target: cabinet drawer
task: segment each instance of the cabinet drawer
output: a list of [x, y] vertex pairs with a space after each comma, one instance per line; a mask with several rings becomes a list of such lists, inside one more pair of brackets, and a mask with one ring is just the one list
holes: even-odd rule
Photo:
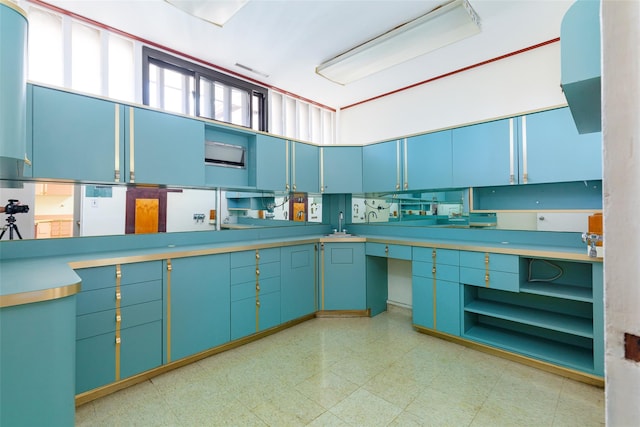
[[258, 261], [255, 250], [248, 250], [250, 251], [235, 252], [230, 254], [230, 264], [231, 268], [244, 267], [251, 266], [255, 267]]
[[[465, 267], [460, 267], [460, 283], [465, 284], [515, 292], [519, 292], [519, 274], [499, 271], [489, 271], [488, 273], [484, 270]], [[486, 279], [488, 275], [488, 282]]]
[[258, 269], [255, 264], [251, 266], [232, 268], [230, 271], [230, 282], [232, 285], [239, 284], [250, 281], [257, 281], [257, 276], [256, 274]]
[[[116, 314], [116, 310], [114, 309], [78, 316], [76, 319], [76, 339], [82, 339], [97, 335], [115, 331], [117, 325]], [[121, 328], [126, 328], [151, 322], [162, 319], [162, 303], [160, 300], [126, 307], [121, 310]]]
[[280, 248], [268, 248], [266, 249], [261, 249], [258, 251], [259, 257], [259, 262], [261, 265], [264, 263], [280, 262]]
[[133, 327], [127, 328], [121, 330], [121, 345], [120, 349], [121, 371], [121, 379], [155, 368], [162, 364], [162, 321], [157, 321]]
[[365, 249], [366, 251], [366, 255], [408, 260], [412, 260], [412, 250], [411, 246], [399, 245], [391, 244], [389, 245], [381, 243], [366, 243]]
[[111, 287], [116, 287], [116, 270], [115, 266], [106, 266], [104, 267], [98, 267], [79, 269], [75, 271], [80, 277], [82, 281], [82, 291], [87, 291]]
[[281, 273], [280, 262], [273, 262], [264, 264], [261, 262], [259, 266], [259, 281], [262, 282], [265, 278], [279, 277]]
[[[436, 264], [435, 269], [436, 279], [440, 280], [444, 280], [457, 283], [459, 280], [459, 267], [457, 266], [441, 264]], [[434, 267], [432, 263], [428, 262], [413, 261], [412, 266], [412, 274], [416, 276], [429, 278], [433, 278], [433, 271]]]
[[236, 284], [231, 287], [231, 301], [237, 301], [251, 297], [255, 298], [257, 294], [256, 288], [258, 284], [254, 281], [249, 281], [240, 284]]
[[495, 254], [491, 253], [462, 251], [460, 254], [460, 266], [482, 269], [487, 268], [487, 262], [488, 264], [488, 269], [494, 271], [498, 271], [514, 273], [518, 273], [519, 269], [519, 257], [515, 255]]
[[444, 264], [458, 266], [460, 262], [460, 251], [456, 250], [427, 248], [419, 247], [413, 247], [413, 260], [427, 262], [433, 262], [434, 256], [437, 264]]
[[149, 281], [151, 282], [138, 283], [121, 287], [121, 307], [123, 307], [162, 299], [162, 280]]
[[269, 293], [276, 292], [280, 292], [280, 276], [276, 277], [265, 278], [265, 279], [261, 278], [259, 282], [260, 290], [260, 296]]
[[76, 394], [84, 392], [115, 381], [116, 380], [115, 369], [115, 333], [107, 333], [76, 341]]
[[127, 264], [121, 264], [121, 285], [126, 285], [136, 283], [162, 279], [162, 261], [151, 261], [146, 262]]

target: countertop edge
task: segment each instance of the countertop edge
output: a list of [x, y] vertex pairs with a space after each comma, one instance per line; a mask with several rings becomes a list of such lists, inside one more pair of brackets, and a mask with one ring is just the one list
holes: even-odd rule
[[38, 290], [24, 292], [5, 295], [0, 295], [0, 308], [11, 307], [21, 305], [47, 301], [58, 299], [74, 295], [80, 292], [81, 288], [81, 282], [69, 285], [53, 288]]

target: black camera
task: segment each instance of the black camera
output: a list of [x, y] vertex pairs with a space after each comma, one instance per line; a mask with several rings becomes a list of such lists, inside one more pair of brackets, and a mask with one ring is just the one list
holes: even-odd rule
[[8, 202], [9, 202], [5, 207], [5, 213], [8, 215], [12, 215], [16, 213], [26, 213], [30, 210], [28, 205], [20, 205], [18, 200], [16, 199], [9, 199]]

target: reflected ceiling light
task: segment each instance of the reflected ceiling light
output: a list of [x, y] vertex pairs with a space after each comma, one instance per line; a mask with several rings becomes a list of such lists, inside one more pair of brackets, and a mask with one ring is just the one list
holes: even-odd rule
[[316, 67], [316, 72], [326, 78], [337, 83], [344, 85], [419, 56], [476, 34], [480, 32], [480, 19], [467, 0], [452, 0], [411, 21], [405, 23], [379, 36], [349, 50]]
[[246, 0], [164, 0], [168, 3], [191, 15], [221, 27], [249, 1]]

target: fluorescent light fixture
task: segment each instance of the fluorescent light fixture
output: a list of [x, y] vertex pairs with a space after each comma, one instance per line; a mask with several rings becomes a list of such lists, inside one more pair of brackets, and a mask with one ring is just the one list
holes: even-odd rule
[[479, 18], [467, 0], [452, 0], [411, 21], [403, 24], [377, 37], [347, 51], [316, 67], [316, 72], [326, 78], [337, 83], [344, 85], [380, 71], [474, 35], [480, 32], [480, 25]]
[[191, 15], [221, 27], [249, 1], [246, 0], [164, 0], [168, 3]]

